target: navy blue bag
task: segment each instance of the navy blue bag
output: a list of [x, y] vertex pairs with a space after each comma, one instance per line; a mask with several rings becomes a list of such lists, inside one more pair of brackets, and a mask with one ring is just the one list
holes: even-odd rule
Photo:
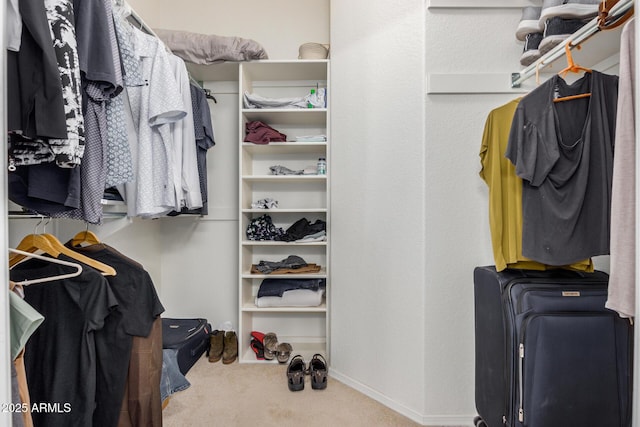
[[629, 320], [620, 318], [616, 312], [606, 309], [608, 276], [605, 272], [583, 273], [563, 270], [539, 271], [508, 269], [498, 273], [493, 266], [475, 268], [474, 275], [476, 360], [475, 391], [476, 406], [479, 416], [475, 420], [476, 426], [500, 427], [554, 427], [587, 426], [628, 427], [631, 421], [632, 359], [632, 328]]
[[210, 342], [209, 335], [212, 330], [210, 325], [206, 319], [200, 318], [186, 319], [162, 318], [163, 338], [163, 349], [178, 349], [177, 356], [177, 360], [179, 368], [182, 374], [186, 374], [201, 356], [208, 351]]

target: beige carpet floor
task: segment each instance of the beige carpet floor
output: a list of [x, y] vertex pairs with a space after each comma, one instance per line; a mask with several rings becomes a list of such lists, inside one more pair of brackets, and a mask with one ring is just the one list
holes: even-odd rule
[[172, 395], [163, 413], [163, 427], [248, 427], [252, 426], [267, 427], [275, 426], [320, 427], [330, 426], [359, 427], [385, 426], [402, 427], [414, 427], [418, 424], [330, 377], [326, 390], [313, 390], [307, 375], [304, 390], [295, 392], [289, 391], [286, 378], [287, 364], [241, 364], [237, 362], [225, 366], [221, 362], [209, 363], [206, 357], [202, 357], [186, 375], [192, 386], [185, 390]]

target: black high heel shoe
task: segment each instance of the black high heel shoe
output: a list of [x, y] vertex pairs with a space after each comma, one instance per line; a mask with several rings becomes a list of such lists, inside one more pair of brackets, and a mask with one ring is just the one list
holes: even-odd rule
[[312, 358], [309, 364], [308, 372], [311, 377], [311, 384], [312, 388], [317, 390], [322, 389], [326, 389], [327, 385], [327, 379], [328, 373], [326, 361], [323, 356], [319, 354], [315, 354]]
[[288, 386], [290, 391], [299, 391], [304, 389], [304, 379], [306, 371], [305, 361], [301, 355], [295, 355], [291, 360], [287, 369], [287, 376]]

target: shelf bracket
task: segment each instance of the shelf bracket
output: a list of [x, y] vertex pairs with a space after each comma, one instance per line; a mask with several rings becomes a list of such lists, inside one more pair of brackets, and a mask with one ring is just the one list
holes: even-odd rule
[[514, 88], [518, 88], [521, 86], [521, 82], [520, 80], [521, 74], [518, 72], [513, 72], [515, 73], [511, 73], [511, 87]]

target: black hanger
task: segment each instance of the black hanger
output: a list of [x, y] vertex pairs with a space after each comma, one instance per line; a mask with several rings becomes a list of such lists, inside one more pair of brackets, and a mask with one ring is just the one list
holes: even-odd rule
[[190, 77], [190, 83], [194, 86], [203, 91], [204, 94], [207, 99], [210, 99], [214, 101], [214, 103], [217, 103], [217, 100], [213, 95], [210, 89], [203, 88], [201, 84], [191, 76]]
[[217, 103], [217, 101], [216, 99], [211, 92], [211, 90], [209, 89], [203, 89], [204, 93], [205, 93], [205, 97], [214, 101], [214, 103]]

